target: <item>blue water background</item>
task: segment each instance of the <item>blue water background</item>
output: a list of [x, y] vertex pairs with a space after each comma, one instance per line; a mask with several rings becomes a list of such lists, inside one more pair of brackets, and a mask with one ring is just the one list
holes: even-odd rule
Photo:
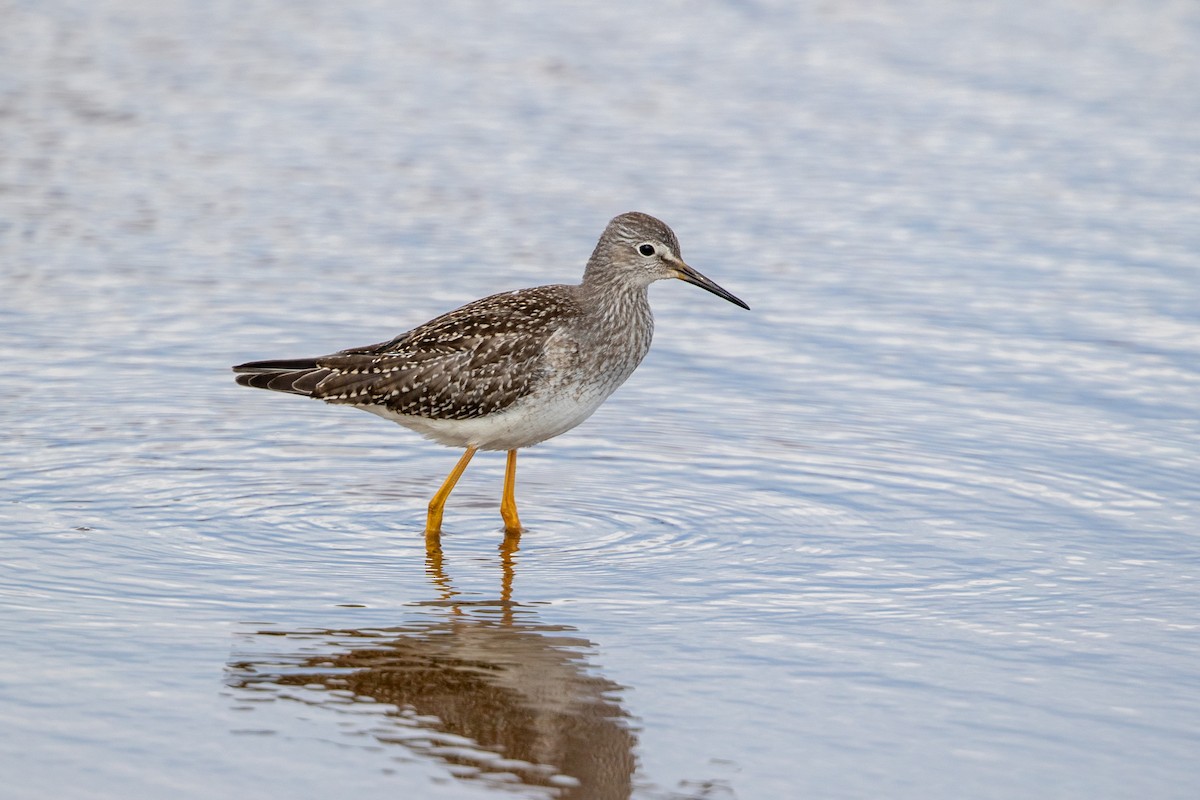
[[[913, 2], [504, 3], [80, 2], [4, 2], [0, 30], [0, 645], [0, 795], [17, 798], [406, 797], [870, 798], [1193, 798], [1200, 781], [1200, 15], [1192, 2], [980, 4]], [[636, 208], [672, 224], [688, 261], [751, 304], [748, 313], [683, 283], [655, 285], [656, 344], [637, 374], [582, 428], [522, 454], [518, 497], [526, 533], [517, 552], [502, 552], [498, 507], [503, 458], [479, 455], [449, 503], [440, 559], [429, 558], [421, 534], [425, 503], [458, 455], [368, 414], [235, 387], [227, 366], [249, 359], [313, 355], [385, 339], [455, 305], [502, 289], [575, 280], [607, 219]], [[355, 670], [333, 663], [367, 642], [469, 688], [392, 704], [393, 693], [337, 689]], [[501, 717], [479, 704], [502, 695], [540, 759], [520, 761], [476, 731]], [[584, 777], [568, 765], [591, 742], [605, 759]]]

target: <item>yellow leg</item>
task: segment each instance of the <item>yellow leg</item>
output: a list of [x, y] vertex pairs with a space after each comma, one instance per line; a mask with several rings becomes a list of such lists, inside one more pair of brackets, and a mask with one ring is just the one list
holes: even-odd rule
[[516, 460], [517, 450], [513, 449], [507, 452], [507, 461], [501, 507], [501, 512], [505, 525], [505, 534], [519, 534], [522, 529], [518, 516], [515, 497]]
[[444, 506], [450, 494], [476, 451], [476, 448], [468, 447], [465, 452], [428, 505], [427, 523], [425, 531], [427, 539], [440, 533]]

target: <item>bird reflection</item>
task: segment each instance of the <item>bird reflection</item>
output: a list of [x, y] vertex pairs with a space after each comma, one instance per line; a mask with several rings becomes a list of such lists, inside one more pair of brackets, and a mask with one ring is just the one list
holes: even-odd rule
[[[363, 729], [378, 742], [399, 744], [406, 752], [441, 760], [457, 778], [495, 786], [510, 795], [515, 783], [534, 790], [537, 796], [568, 798], [628, 798], [632, 790], [635, 738], [620, 702], [620, 686], [594, 673], [586, 658], [595, 646], [568, 627], [540, 624], [533, 609], [511, 601], [519, 534], [510, 534], [502, 545], [500, 598], [488, 601], [464, 600], [445, 572], [441, 547], [436, 535], [427, 540], [427, 571], [439, 598], [420, 604], [419, 621], [388, 628], [258, 633], [254, 643], [274, 650], [268, 655], [244, 657], [230, 664], [230, 686], [246, 692], [269, 693], [272, 699], [289, 699], [345, 713], [361, 713]], [[244, 698], [266, 699], [258, 693]]]

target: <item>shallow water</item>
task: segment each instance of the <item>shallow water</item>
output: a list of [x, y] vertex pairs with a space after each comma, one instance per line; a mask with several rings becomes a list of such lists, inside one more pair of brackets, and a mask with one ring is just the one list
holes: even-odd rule
[[[0, 758], [7, 797], [330, 796], [673, 798], [1191, 797], [1200, 775], [1200, 512], [1200, 147], [1200, 19], [1190, 4], [1053, 2], [992, 12], [937, 2], [861, 6], [724, 3], [554, 11], [547, 5], [451, 3], [417, 14], [389, 4], [9, 3], [0, 30], [0, 423], [0, 605]], [[497, 511], [504, 459], [480, 454], [450, 500], [440, 550], [425, 550], [423, 507], [458, 455], [368, 414], [235, 387], [227, 366], [252, 358], [303, 356], [380, 340], [464, 301], [512, 287], [574, 280], [608, 217], [633, 208], [656, 214], [676, 228], [688, 261], [751, 304], [749, 313], [684, 284], [654, 286], [657, 342], [637, 374], [583, 427], [522, 454], [517, 495], [527, 533], [506, 544]]]

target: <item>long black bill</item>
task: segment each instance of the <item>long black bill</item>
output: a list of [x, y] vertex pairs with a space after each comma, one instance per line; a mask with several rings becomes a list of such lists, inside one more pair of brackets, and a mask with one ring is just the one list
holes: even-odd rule
[[744, 302], [693, 268], [679, 260], [674, 266], [679, 279], [704, 289], [736, 305], [748, 310], [750, 307]]

